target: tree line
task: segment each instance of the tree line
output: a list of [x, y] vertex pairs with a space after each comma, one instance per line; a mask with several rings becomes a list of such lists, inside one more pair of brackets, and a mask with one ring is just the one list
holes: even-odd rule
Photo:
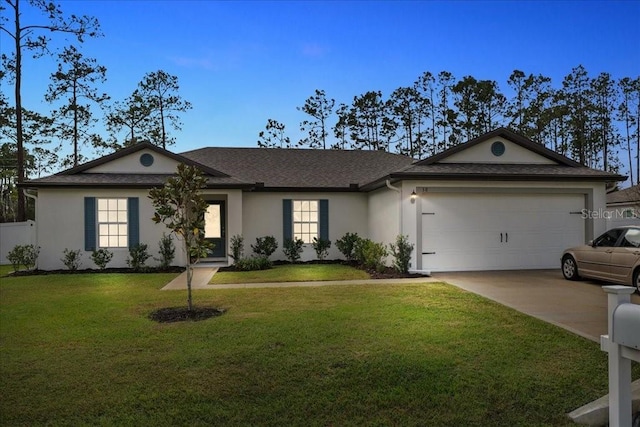
[[508, 127], [528, 138], [589, 167], [612, 171], [627, 167], [631, 177], [631, 184], [638, 183], [640, 140], [640, 76], [613, 79], [606, 71], [591, 77], [583, 65], [578, 65], [556, 86], [549, 77], [513, 70], [506, 83], [513, 95], [507, 98], [495, 80], [479, 80], [469, 75], [459, 79], [446, 70], [438, 73], [424, 72], [412, 85], [396, 88], [386, 99], [380, 91], [370, 91], [354, 97], [350, 104], [338, 103], [322, 90], [317, 90], [297, 109], [306, 115], [299, 125], [304, 137], [295, 143], [287, 136], [285, 125], [274, 119], [268, 119], [265, 129], [259, 133], [257, 143], [259, 147], [383, 150], [423, 158], [474, 138], [499, 127]]
[[[99, 21], [92, 16], [65, 15], [59, 5], [43, 0], [3, 0], [0, 4], [0, 30], [12, 43], [13, 51], [1, 55], [0, 82], [0, 222], [26, 220], [28, 207], [22, 189], [15, 185], [29, 177], [37, 177], [60, 168], [73, 167], [89, 159], [82, 153], [88, 147], [97, 155], [146, 140], [165, 148], [176, 141], [171, 132], [181, 130], [180, 114], [192, 108], [179, 94], [178, 77], [159, 70], [145, 74], [131, 94], [123, 100], [115, 100], [98, 89], [107, 80], [107, 69], [92, 58], [85, 56], [79, 47], [86, 37], [102, 37]], [[31, 109], [22, 103], [22, 79], [26, 54], [36, 60], [46, 55], [54, 55], [58, 66], [49, 76], [49, 86], [43, 98], [53, 107], [48, 115]], [[72, 35], [78, 44], [71, 44], [56, 52], [51, 49], [52, 35], [66, 35]], [[41, 12], [35, 22], [22, 22], [22, 5]], [[4, 91], [8, 85], [14, 88], [13, 103]], [[96, 130], [100, 122], [106, 131], [106, 136]]]
[[[639, 183], [640, 119], [640, 76], [613, 79], [608, 72], [591, 77], [583, 66], [577, 66], [555, 86], [549, 77], [514, 71], [506, 82], [513, 95], [507, 98], [496, 81], [465, 76], [459, 79], [446, 70], [436, 74], [425, 72], [411, 85], [397, 88], [386, 99], [380, 91], [370, 91], [354, 97], [351, 103], [337, 103], [322, 90], [317, 90], [297, 108], [305, 117], [299, 125], [304, 137], [292, 143], [283, 123], [271, 118], [257, 137], [260, 147], [299, 147], [329, 149], [360, 149], [385, 150], [422, 158], [466, 141], [500, 126], [505, 126], [587, 166], [615, 171], [623, 167], [629, 171], [632, 183]], [[0, 222], [25, 220], [30, 207], [18, 183], [62, 168], [73, 167], [87, 160], [87, 149], [97, 156], [145, 140], [165, 148], [175, 142], [173, 134], [181, 129], [180, 116], [193, 107], [180, 96], [178, 77], [161, 70], [146, 73], [127, 98], [115, 100], [98, 89], [107, 80], [107, 68], [83, 53], [81, 47], [85, 38], [103, 37], [97, 17], [64, 14], [60, 6], [45, 0], [0, 0], [0, 31], [14, 47], [1, 55], [0, 74]], [[37, 111], [22, 103], [23, 68], [44, 55], [56, 57], [57, 66], [48, 77], [49, 86], [42, 98], [52, 106], [49, 114]], [[70, 36], [76, 41], [57, 51], [53, 49], [52, 37], [67, 40], [62, 36]], [[22, 22], [22, 5], [38, 11], [32, 22]], [[4, 90], [13, 88], [13, 100]]]

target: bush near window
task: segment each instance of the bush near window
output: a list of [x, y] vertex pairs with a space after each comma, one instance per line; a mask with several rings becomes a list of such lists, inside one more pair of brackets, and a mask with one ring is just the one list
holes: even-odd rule
[[163, 233], [162, 237], [159, 242], [159, 250], [160, 258], [156, 259], [160, 262], [160, 268], [165, 269], [169, 268], [175, 257], [175, 247], [172, 239], [170, 235]]
[[388, 254], [386, 246], [382, 243], [376, 243], [369, 239], [363, 239], [359, 238], [354, 249], [355, 258], [359, 264], [363, 265], [366, 269], [372, 269], [379, 272], [383, 271], [386, 266], [383, 260]]
[[398, 235], [395, 244], [390, 244], [391, 253], [394, 258], [394, 266], [396, 270], [402, 273], [408, 273], [410, 265], [411, 254], [413, 253], [414, 245], [408, 242], [408, 236], [402, 235]]
[[243, 271], [247, 271], [264, 270], [272, 268], [272, 263], [268, 257], [262, 255], [245, 258], [237, 259], [234, 266], [237, 270]]
[[7, 254], [7, 258], [11, 263], [14, 271], [18, 271], [22, 264], [28, 271], [35, 267], [39, 253], [41, 247], [36, 247], [31, 244], [27, 245], [17, 245]]
[[67, 268], [68, 270], [73, 271], [77, 271], [81, 264], [81, 249], [76, 250], [72, 250], [65, 248], [63, 252], [63, 257], [61, 260]]
[[230, 240], [230, 247], [231, 251], [230, 256], [234, 261], [236, 263], [241, 260], [244, 254], [244, 238], [240, 235], [233, 235]]
[[285, 239], [283, 246], [283, 251], [285, 255], [290, 261], [290, 262], [294, 263], [300, 259], [303, 250], [304, 240], [297, 238], [293, 239]]
[[145, 262], [150, 256], [147, 251], [148, 245], [139, 243], [133, 246], [129, 249], [129, 256], [127, 260], [127, 265], [136, 271], [139, 271], [145, 267]]
[[312, 245], [314, 249], [319, 260], [324, 260], [328, 254], [328, 251], [331, 246], [331, 240], [319, 239], [314, 236]]
[[92, 252], [91, 258], [94, 263], [98, 266], [100, 270], [104, 270], [113, 257], [113, 253], [107, 249], [101, 248]]
[[264, 256], [268, 257], [272, 255], [278, 247], [277, 239], [273, 236], [263, 236], [265, 237], [256, 238], [256, 245], [251, 245], [252, 250], [255, 254]]
[[351, 233], [347, 232], [341, 239], [336, 240], [336, 246], [338, 249], [345, 257], [349, 261], [354, 261], [354, 250], [356, 244], [360, 238], [357, 233]]

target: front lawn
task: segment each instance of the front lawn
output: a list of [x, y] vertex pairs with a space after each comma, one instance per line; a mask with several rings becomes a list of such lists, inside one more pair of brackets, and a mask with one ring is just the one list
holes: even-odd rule
[[570, 425], [564, 414], [604, 394], [607, 388], [606, 354], [600, 351], [598, 344], [451, 286], [437, 283], [384, 286], [337, 286], [310, 288], [195, 290], [195, 304], [227, 308], [225, 315], [200, 322], [158, 324], [146, 318], [156, 308], [186, 304], [186, 291], [159, 291], [175, 274], [78, 274], [2, 278], [0, 287], [0, 412], [3, 425], [335, 425], [495, 425]]
[[12, 266], [13, 265], [0, 265], [0, 277], [1, 277], [13, 272], [14, 270]]
[[370, 277], [366, 272], [346, 265], [338, 264], [287, 264], [283, 265], [277, 265], [270, 269], [257, 271], [218, 271], [212, 278], [210, 282], [212, 284], [262, 283], [281, 282], [318, 281], [349, 280], [354, 280], [369, 279]]

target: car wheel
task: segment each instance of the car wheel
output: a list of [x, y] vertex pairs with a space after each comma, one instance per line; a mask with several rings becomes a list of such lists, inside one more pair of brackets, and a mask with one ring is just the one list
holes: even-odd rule
[[636, 287], [636, 291], [639, 295], [640, 293], [640, 268], [636, 269], [636, 270], [633, 275], [633, 279], [632, 286]]
[[571, 256], [565, 256], [562, 261], [562, 272], [565, 279], [570, 280], [578, 280], [579, 278], [577, 265], [575, 259]]

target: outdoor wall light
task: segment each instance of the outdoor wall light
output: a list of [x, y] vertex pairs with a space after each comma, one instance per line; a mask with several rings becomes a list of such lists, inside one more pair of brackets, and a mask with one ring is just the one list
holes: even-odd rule
[[416, 199], [417, 199], [417, 195], [415, 191], [416, 190], [412, 191], [410, 198], [411, 202], [411, 203], [415, 203]]

